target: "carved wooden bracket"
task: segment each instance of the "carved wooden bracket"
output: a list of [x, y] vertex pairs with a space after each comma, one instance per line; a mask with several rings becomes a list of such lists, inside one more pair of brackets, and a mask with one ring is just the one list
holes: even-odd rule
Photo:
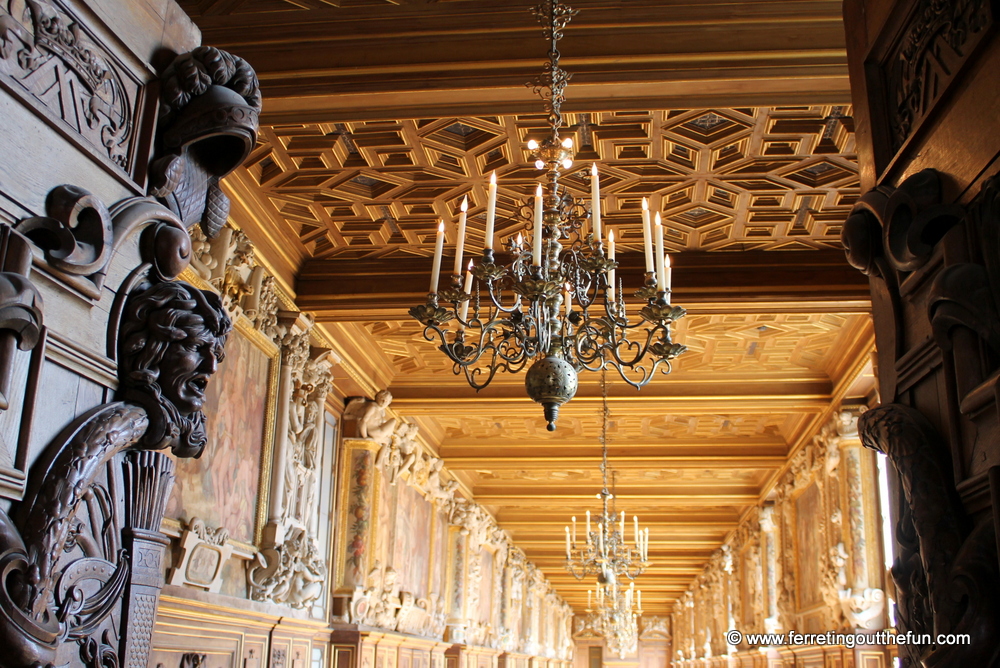
[[237, 168], [246, 159], [255, 142], [261, 101], [256, 74], [244, 60], [219, 49], [203, 46], [177, 58], [162, 75], [161, 112], [157, 156], [150, 169], [150, 193], [159, 198], [178, 215], [187, 228], [199, 222], [204, 233], [210, 240], [219, 233], [226, 221], [229, 209], [229, 200], [219, 187], [219, 180]]

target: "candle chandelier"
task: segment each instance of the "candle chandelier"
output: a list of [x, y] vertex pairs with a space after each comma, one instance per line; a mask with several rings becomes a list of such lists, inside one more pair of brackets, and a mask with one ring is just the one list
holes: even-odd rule
[[[608, 415], [606, 377], [602, 371], [602, 428], [601, 432], [602, 460], [600, 468], [602, 475], [602, 489], [596, 496], [602, 500], [602, 511], [596, 522], [596, 531], [591, 531], [591, 513], [587, 510], [583, 545], [577, 543], [577, 518], [572, 516], [572, 529], [565, 527], [567, 570], [579, 580], [595, 573], [597, 581], [594, 590], [588, 590], [587, 612], [590, 626], [603, 636], [609, 650], [618, 654], [620, 658], [635, 651], [638, 637], [637, 620], [642, 613], [642, 590], [636, 590], [634, 579], [648, 567], [648, 528], [640, 530], [637, 516], [632, 517], [634, 542], [631, 547], [625, 543], [625, 512], [616, 513], [614, 475], [611, 490], [608, 489], [607, 438]], [[630, 580], [626, 588], [624, 580]]]
[[438, 290], [445, 232], [443, 221], [438, 228], [430, 288], [426, 303], [409, 309], [410, 315], [425, 325], [424, 336], [452, 360], [456, 374], [462, 373], [477, 391], [489, 385], [498, 371], [517, 372], [532, 362], [524, 380], [529, 397], [543, 406], [548, 430], [554, 431], [560, 405], [576, 396], [579, 370], [599, 371], [611, 365], [632, 387], [643, 388], [658, 370], [669, 374], [670, 361], [687, 349], [671, 340], [670, 324], [685, 315], [685, 309], [670, 304], [670, 260], [663, 250], [663, 232], [657, 215], [655, 230], [644, 205], [643, 225], [646, 266], [645, 285], [634, 294], [646, 302], [630, 321], [621, 283], [616, 279], [615, 236], [610, 229], [605, 240], [601, 226], [599, 180], [596, 163], [591, 170], [591, 201], [576, 199], [560, 182], [561, 174], [572, 167], [575, 154], [572, 137], [559, 137], [563, 121], [561, 109], [570, 75], [559, 66], [558, 40], [576, 11], [556, 0], [546, 0], [533, 10], [550, 44], [549, 60], [531, 87], [544, 101], [550, 134], [543, 142], [529, 141], [527, 146], [538, 170], [545, 170], [545, 183], [537, 186], [533, 206], [521, 206], [517, 216], [533, 225], [530, 242], [520, 235], [509, 242], [503, 257], [493, 251], [497, 187], [495, 171], [488, 188], [484, 250], [479, 263], [470, 262], [464, 283], [461, 275], [466, 227], [467, 201], [462, 204], [451, 286]]
[[594, 592], [588, 591], [588, 600], [595, 592], [598, 599], [597, 607], [593, 608], [588, 604], [588, 625], [603, 636], [607, 649], [622, 658], [636, 652], [638, 636], [638, 617], [642, 615], [641, 592], [634, 589], [634, 581], [626, 589], [621, 587], [597, 584]]

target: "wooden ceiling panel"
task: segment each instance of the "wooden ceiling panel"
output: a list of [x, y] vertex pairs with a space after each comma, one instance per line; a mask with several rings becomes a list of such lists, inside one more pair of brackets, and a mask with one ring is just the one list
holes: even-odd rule
[[[839, 247], [840, 225], [859, 194], [850, 108], [843, 106], [580, 113], [567, 115], [567, 134], [576, 140], [580, 158], [563, 183], [578, 196], [589, 192], [589, 163], [596, 160], [601, 167], [605, 225], [616, 232], [621, 252], [641, 252], [640, 201], [647, 196], [653, 209], [663, 211], [666, 245], [672, 250], [810, 249]], [[539, 177], [524, 147], [527, 139], [543, 136], [544, 120], [540, 115], [268, 126], [261, 129], [260, 142], [249, 163], [235, 178], [249, 179], [269, 197], [306, 252], [317, 258], [355, 259], [431, 255], [438, 220], [446, 220], [449, 245], [453, 243], [460, 199], [470, 197], [467, 253], [482, 252], [487, 174], [496, 169], [500, 180], [497, 237], [503, 243], [528, 226], [520, 211]]]

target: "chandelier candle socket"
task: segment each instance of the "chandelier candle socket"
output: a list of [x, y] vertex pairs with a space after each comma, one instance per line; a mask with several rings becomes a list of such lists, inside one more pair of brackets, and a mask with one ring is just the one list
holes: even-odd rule
[[[491, 174], [487, 191], [485, 234], [482, 257], [472, 267], [473, 284], [461, 275], [467, 224], [467, 200], [462, 205], [451, 286], [438, 289], [443, 239], [443, 224], [436, 240], [431, 288], [426, 303], [411, 308], [409, 314], [425, 326], [424, 337], [450, 358], [455, 374], [464, 373], [468, 383], [477, 390], [487, 387], [498, 372], [516, 373], [528, 367], [525, 382], [527, 395], [542, 406], [549, 431], [554, 430], [560, 406], [575, 397], [580, 370], [601, 371], [611, 367], [636, 389], [646, 386], [656, 373], [669, 374], [672, 360], [687, 349], [671, 340], [672, 323], [686, 314], [683, 308], [670, 306], [664, 293], [662, 273], [656, 278], [648, 267], [644, 285], [634, 294], [647, 302], [629, 322], [623, 291], [617, 284], [615, 238], [610, 229], [605, 241], [601, 224], [600, 180], [597, 163], [590, 165], [590, 199], [578, 198], [560, 182], [566, 170], [573, 169], [574, 139], [559, 134], [564, 122], [561, 109], [570, 75], [560, 67], [559, 40], [576, 11], [556, 0], [546, 0], [533, 10], [543, 26], [550, 45], [548, 63], [530, 87], [543, 99], [550, 131], [544, 140], [531, 139], [526, 145], [537, 168], [544, 171], [533, 202], [519, 202], [511, 228], [532, 230], [530, 248], [519, 233], [516, 242], [507, 237], [503, 249], [494, 249], [497, 199], [497, 172]], [[647, 202], [644, 221], [644, 251], [651, 256], [651, 236], [646, 234]], [[657, 249], [662, 262], [662, 231]], [[474, 288], [477, 295], [470, 309], [469, 302]]]

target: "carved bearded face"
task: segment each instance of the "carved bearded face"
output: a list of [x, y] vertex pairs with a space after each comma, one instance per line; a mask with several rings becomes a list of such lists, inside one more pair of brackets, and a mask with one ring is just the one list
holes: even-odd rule
[[202, 329], [197, 331], [189, 332], [183, 340], [171, 342], [167, 347], [160, 365], [161, 373], [159, 383], [164, 396], [167, 400], [171, 401], [182, 415], [189, 415], [201, 410], [205, 401], [205, 394], [210, 378], [216, 371], [224, 356], [224, 338], [215, 336], [206, 330]]
[[208, 383], [223, 358], [223, 349], [231, 324], [217, 295], [199, 290], [181, 282], [159, 283], [139, 290], [130, 297], [122, 322], [119, 341], [119, 374], [121, 398], [146, 407], [151, 422], [144, 438], [147, 447], [159, 448], [170, 447], [177, 456], [199, 456], [206, 443], [202, 410]]

